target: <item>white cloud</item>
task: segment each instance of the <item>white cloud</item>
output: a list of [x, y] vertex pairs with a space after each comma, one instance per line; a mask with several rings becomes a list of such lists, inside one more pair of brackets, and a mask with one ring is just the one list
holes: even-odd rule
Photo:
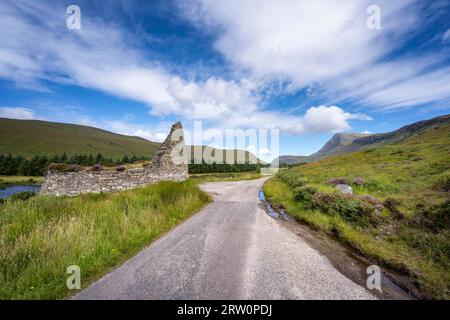
[[18, 119], [27, 120], [35, 119], [36, 118], [33, 110], [27, 108], [17, 107], [0, 107], [0, 118]]
[[364, 114], [354, 114], [346, 112], [340, 108], [335, 106], [319, 106], [309, 108], [303, 116], [289, 114], [271, 111], [262, 111], [247, 115], [234, 115], [227, 119], [223, 119], [222, 125], [226, 127], [261, 128], [265, 128], [270, 129], [277, 128], [284, 132], [292, 134], [302, 134], [308, 132], [313, 132], [317, 133], [324, 132], [337, 132], [347, 130], [351, 128], [349, 120], [358, 120], [367, 121], [373, 119]]
[[[249, 114], [257, 111], [257, 100], [252, 91], [256, 86], [252, 83], [242, 79], [240, 82], [231, 81], [215, 78], [210, 78], [203, 83], [196, 83], [184, 81], [178, 77], [173, 77], [168, 86], [168, 91], [178, 109], [171, 109], [170, 112], [182, 115], [189, 119], [212, 119], [217, 120], [225, 118], [237, 113], [242, 114]], [[164, 113], [168, 110], [158, 108], [154, 108], [155, 111]]]
[[162, 122], [155, 126], [150, 130], [148, 126], [131, 123], [121, 120], [114, 120], [112, 121], [103, 121], [100, 125], [103, 129], [115, 132], [121, 134], [133, 136], [138, 136], [151, 141], [158, 142], [162, 142], [167, 137], [170, 127], [170, 123]]
[[366, 120], [371, 120], [371, 118], [365, 115], [352, 114], [345, 112], [341, 109], [335, 106], [325, 107], [327, 106], [321, 106], [308, 109], [303, 119], [303, 125], [305, 129], [309, 132], [335, 132], [347, 130], [350, 128], [348, 121], [353, 119]]
[[449, 98], [450, 88], [450, 68], [433, 69], [433, 66], [440, 63], [442, 59], [435, 57], [407, 59], [400, 61], [394, 61], [374, 64], [370, 69], [358, 71], [328, 82], [324, 94], [334, 100], [340, 100], [352, 98], [356, 98], [370, 106], [375, 106], [380, 109], [390, 109], [410, 107], [421, 104], [437, 101], [443, 101]]
[[92, 21], [84, 14], [82, 29], [78, 31], [67, 30], [63, 25], [56, 22], [65, 20], [65, 10], [57, 10], [61, 4], [55, 6], [51, 3], [37, 3], [33, 1], [0, 2], [0, 29], [10, 31], [2, 35], [2, 41], [0, 45], [0, 77], [15, 81], [18, 85], [40, 89], [42, 80], [56, 82], [62, 84], [72, 84], [104, 91], [114, 95], [142, 102], [151, 105], [166, 105], [172, 102], [166, 88], [172, 76], [168, 73], [155, 62], [148, 61], [120, 29], [111, 24], [103, 23], [99, 20]]
[[[422, 58], [416, 57], [387, 60], [386, 56], [406, 42], [410, 30], [416, 28], [425, 17], [425, 13], [420, 11], [415, 0], [393, 1], [381, 0], [376, 3], [381, 9], [382, 30], [369, 30], [366, 26], [367, 13], [366, 8], [374, 2], [367, 0], [356, 1], [348, 0], [299, 0], [295, 1], [285, 0], [276, 1], [266, 0], [218, 0], [213, 2], [202, 0], [190, 0], [180, 5], [182, 12], [199, 27], [210, 32], [220, 32], [214, 47], [221, 53], [238, 69], [252, 77], [269, 81], [276, 81], [283, 79], [291, 82], [289, 89], [309, 88], [311, 84], [321, 84], [321, 88], [326, 94], [330, 105], [348, 98], [356, 99], [364, 105], [376, 108], [412, 107], [420, 104], [444, 101], [450, 97], [448, 86], [450, 74], [442, 64], [448, 56], [437, 51]], [[444, 34], [443, 40], [450, 38], [450, 30]]]
[[362, 131], [364, 132], [360, 132], [363, 134], [371, 134], [371, 132], [367, 130]]
[[444, 34], [442, 38], [443, 41], [446, 41], [450, 39], [450, 29], [448, 29]]
[[[373, 47], [369, 46], [379, 36], [366, 30], [364, 2], [343, 1], [311, 2], [272, 1], [216, 2], [212, 5], [204, 3], [205, 18], [212, 25], [222, 25], [224, 30], [216, 44], [217, 49], [230, 61], [244, 70], [251, 70], [249, 77], [239, 77], [234, 81], [212, 77], [201, 82], [189, 81], [171, 73], [156, 61], [149, 60], [146, 53], [135, 46], [129, 32], [111, 23], [105, 23], [100, 19], [90, 20], [88, 15], [83, 15], [82, 31], [70, 31], [58, 22], [66, 18], [61, 4], [46, 3], [25, 0], [0, 3], [0, 29], [9, 31], [2, 35], [0, 46], [0, 77], [14, 81], [19, 85], [42, 90], [45, 81], [92, 88], [117, 96], [145, 103], [154, 115], [174, 115], [187, 119], [205, 119], [212, 125], [224, 128], [249, 127], [279, 128], [283, 131], [296, 134], [311, 130], [320, 132], [345, 130], [350, 127], [348, 121], [363, 119], [335, 107], [319, 107], [321, 112], [328, 112], [330, 117], [314, 121], [315, 109], [309, 109], [305, 117], [272, 110], [263, 110], [261, 106], [261, 79], [271, 81], [273, 75], [287, 77], [298, 87], [320, 79], [336, 76], [367, 64], [382, 53], [384, 41]], [[139, 135], [152, 140], [161, 140], [166, 130], [154, 130], [120, 121], [98, 124], [82, 116], [75, 122], [98, 126], [125, 134]], [[404, 5], [389, 5], [385, 12], [387, 16], [401, 9]], [[383, 22], [383, 27], [391, 31], [396, 22]]]
[[[245, 80], [229, 81], [212, 77], [200, 83], [184, 80], [166, 70], [155, 61], [150, 61], [132, 45], [124, 32], [113, 25], [102, 24], [101, 20], [91, 21], [83, 15], [83, 27], [79, 32], [69, 31], [57, 24], [47, 23], [47, 21], [57, 21], [64, 17], [52, 6], [45, 3], [37, 4], [31, 1], [20, 1], [13, 3], [0, 3], [0, 28], [12, 31], [3, 37], [0, 46], [0, 76], [14, 81], [23, 86], [38, 86], [43, 80], [77, 85], [104, 91], [113, 95], [145, 103], [149, 106], [153, 115], [175, 115], [188, 119], [218, 120], [237, 114], [246, 114], [258, 111], [257, 98], [253, 95], [254, 83]], [[151, 133], [140, 131], [145, 137], [160, 138]]]
[[[397, 37], [406, 32], [415, 19], [406, 8], [414, 1], [408, 0], [394, 3], [390, 1], [380, 0], [377, 4], [382, 7], [383, 32], [369, 31], [366, 25], [367, 14], [366, 9], [372, 1], [326, 0], [299, 0], [295, 1], [285, 0], [276, 1], [268, 0], [232, 0], [214, 1], [192, 0], [182, 5], [186, 15], [195, 22], [208, 28], [223, 30], [215, 44], [216, 49], [237, 66], [245, 70], [250, 70], [254, 76], [272, 78], [282, 76], [294, 81], [299, 88], [314, 82], [341, 75], [349, 71], [367, 66], [380, 57], [391, 47], [384, 37], [389, 33]], [[401, 14], [402, 20], [396, 19]]]
[[278, 155], [274, 155], [270, 149], [264, 147], [262, 148], [256, 149], [258, 148], [254, 145], [250, 145], [247, 147], [247, 151], [248, 151], [254, 155], [259, 159], [264, 161], [268, 163], [272, 161], [275, 157], [280, 156]]

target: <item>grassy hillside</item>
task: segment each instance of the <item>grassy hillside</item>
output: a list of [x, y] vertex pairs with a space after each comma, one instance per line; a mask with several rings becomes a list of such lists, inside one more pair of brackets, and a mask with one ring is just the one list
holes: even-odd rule
[[[152, 142], [139, 137], [126, 136], [91, 127], [69, 124], [30, 120], [17, 120], [0, 118], [0, 154], [18, 156], [32, 157], [38, 155], [59, 155], [66, 153], [68, 157], [76, 154], [95, 155], [101, 153], [105, 158], [122, 159], [124, 155], [131, 156], [145, 156], [152, 157], [159, 147], [160, 143]], [[238, 150], [234, 150], [234, 156], [237, 161], [239, 155], [247, 161], [255, 161], [264, 163], [248, 151]], [[220, 149], [214, 149], [213, 156], [217, 152], [223, 152], [223, 160], [227, 159], [227, 151]], [[190, 146], [192, 158], [194, 147]]]
[[153, 156], [160, 144], [146, 140], [142, 138], [122, 135], [91, 127], [42, 121], [28, 120], [16, 120], [0, 118], [0, 154], [9, 154], [30, 157], [37, 155], [60, 155], [64, 153], [68, 155], [81, 154], [91, 154], [95, 155], [99, 153], [106, 157], [116, 159], [122, 158], [124, 155], [149, 156]]
[[66, 268], [72, 265], [79, 265], [81, 272], [81, 284], [84, 289], [91, 282], [122, 262], [209, 202], [209, 197], [197, 187], [193, 180], [180, 183], [170, 182], [162, 182], [144, 188], [121, 192], [102, 194], [89, 194], [71, 198], [65, 197], [37, 196], [25, 201], [8, 200], [0, 206], [0, 299], [52, 299], [63, 298], [77, 292], [68, 290], [66, 286], [67, 273]]
[[329, 156], [342, 154], [346, 152], [346, 148], [356, 139], [369, 136], [368, 134], [348, 133], [338, 133], [333, 136], [319, 151], [308, 156], [302, 156], [284, 155], [279, 157], [279, 163], [288, 165], [302, 163], [306, 163], [318, 161]]
[[444, 125], [450, 125], [450, 114], [422, 121], [405, 126], [397, 130], [388, 133], [370, 134], [344, 133], [339, 133], [335, 135], [317, 152], [309, 156], [282, 156], [279, 158], [280, 164], [293, 164], [314, 162], [335, 155], [345, 154], [368, 148], [400, 142], [417, 135], [433, 130], [437, 127]]
[[[235, 163], [239, 160], [243, 159], [245, 162], [258, 163], [264, 164], [264, 162], [251, 153], [247, 151], [237, 149], [233, 150], [233, 153], [229, 152], [229, 150], [214, 148], [210, 153], [213, 158], [218, 153], [222, 153], [223, 162], [226, 162], [228, 160], [228, 156], [232, 156], [234, 158], [229, 160]], [[190, 146], [190, 153], [188, 156], [188, 163], [194, 160], [194, 152], [197, 152], [196, 146]], [[202, 146], [202, 155], [205, 150], [206, 146]], [[198, 145], [197, 148], [201, 148]]]
[[[380, 145], [349, 154], [331, 157], [318, 162], [280, 171], [278, 177], [266, 183], [265, 190], [268, 198], [276, 204], [284, 206], [294, 217], [336, 237], [372, 259], [382, 266], [388, 266], [410, 276], [419, 288], [423, 296], [435, 298], [450, 298], [450, 125], [444, 121], [429, 127], [409, 132], [398, 142]], [[346, 183], [352, 185], [355, 194], [346, 196], [336, 190], [334, 183]]]

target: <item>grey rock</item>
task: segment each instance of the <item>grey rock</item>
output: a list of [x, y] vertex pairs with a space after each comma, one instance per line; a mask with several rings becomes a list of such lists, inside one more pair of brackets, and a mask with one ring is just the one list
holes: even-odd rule
[[336, 187], [339, 191], [345, 194], [353, 194], [353, 190], [351, 186], [344, 184], [337, 184]]

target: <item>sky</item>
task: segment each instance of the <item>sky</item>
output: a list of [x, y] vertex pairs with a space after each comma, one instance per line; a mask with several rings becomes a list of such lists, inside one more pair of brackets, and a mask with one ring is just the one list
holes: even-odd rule
[[[306, 155], [315, 152], [337, 132], [379, 133], [393, 130], [410, 123], [450, 113], [450, 1], [305, 0], [253, 0], [115, 1], [109, 0], [67, 1], [1, 0], [0, 7], [0, 117], [20, 119], [35, 119], [88, 125], [123, 134], [140, 136], [153, 141], [163, 141], [174, 121], [182, 121], [186, 130], [193, 130], [194, 121], [202, 121], [203, 129], [280, 129], [279, 154]], [[73, 22], [72, 12], [66, 13], [71, 4], [80, 8], [81, 29], [68, 29], [67, 20]], [[275, 156], [257, 147], [254, 152], [263, 159], [270, 160]]]

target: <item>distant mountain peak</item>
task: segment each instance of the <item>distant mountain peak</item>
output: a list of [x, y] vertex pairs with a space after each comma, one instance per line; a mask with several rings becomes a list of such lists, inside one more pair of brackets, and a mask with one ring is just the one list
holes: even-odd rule
[[430, 119], [421, 121], [401, 127], [400, 129], [386, 133], [371, 134], [355, 133], [337, 133], [317, 152], [308, 156], [294, 156], [288, 155], [279, 157], [279, 164], [292, 164], [308, 162], [315, 162], [330, 156], [354, 152], [364, 148], [371, 147], [384, 144], [388, 144], [403, 141], [409, 138], [440, 126], [450, 125], [450, 115], [444, 115]]
[[339, 152], [339, 148], [349, 145], [355, 140], [359, 138], [370, 136], [370, 134], [352, 133], [337, 133], [315, 154], [327, 154], [334, 153], [332, 154]]

